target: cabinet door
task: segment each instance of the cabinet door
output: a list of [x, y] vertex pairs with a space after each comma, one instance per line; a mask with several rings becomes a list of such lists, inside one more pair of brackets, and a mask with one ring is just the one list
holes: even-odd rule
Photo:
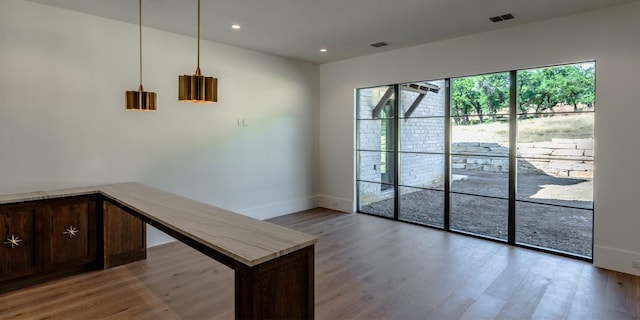
[[104, 235], [105, 239], [104, 254], [105, 268], [109, 268], [119, 265], [146, 258], [146, 225], [142, 220], [132, 215], [126, 211], [106, 200], [103, 203], [104, 225]]
[[96, 258], [96, 202], [92, 197], [75, 197], [66, 199], [49, 201], [44, 204], [43, 227], [45, 238], [44, 263], [46, 269], [83, 265], [95, 262]]
[[36, 210], [34, 204], [24, 204], [20, 205], [12, 205], [0, 206], [0, 281], [7, 280], [35, 273], [38, 269], [36, 237]]

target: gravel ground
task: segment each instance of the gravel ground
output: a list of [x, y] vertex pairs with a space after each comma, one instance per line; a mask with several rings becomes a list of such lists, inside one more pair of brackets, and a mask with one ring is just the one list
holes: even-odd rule
[[[592, 181], [579, 179], [559, 178], [542, 174], [518, 175], [518, 199], [537, 203], [518, 202], [516, 209], [517, 242], [589, 257], [592, 257], [592, 225], [593, 217], [591, 197]], [[454, 193], [451, 197], [451, 229], [507, 240], [507, 220], [508, 200], [483, 197]], [[441, 227], [443, 226], [443, 191], [423, 190], [404, 193], [400, 198], [401, 220]], [[472, 171], [455, 171], [454, 176], [467, 178], [452, 182], [452, 191], [477, 195], [507, 198], [508, 192], [507, 184], [508, 178], [506, 174], [487, 173]], [[393, 200], [389, 199], [362, 206], [360, 211], [389, 217], [393, 217]], [[545, 205], [550, 204], [583, 208], [579, 209]]]

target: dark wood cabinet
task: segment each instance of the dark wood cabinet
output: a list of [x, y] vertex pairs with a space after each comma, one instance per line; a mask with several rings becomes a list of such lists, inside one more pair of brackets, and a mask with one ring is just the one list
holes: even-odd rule
[[0, 254], [0, 281], [4, 281], [29, 275], [38, 272], [39, 260], [38, 247], [35, 243], [39, 240], [37, 236], [37, 216], [35, 204], [21, 204], [15, 205], [0, 206], [0, 235], [1, 239]]
[[[8, 195], [0, 198], [1, 230], [11, 229], [31, 231], [32, 237], [25, 232], [25, 239], [34, 238], [34, 247], [29, 247], [30, 252], [19, 256], [19, 264], [1, 264], [0, 293], [44, 281], [84, 271], [83, 266], [95, 269], [107, 268], [146, 257], [146, 222], [193, 248], [235, 270], [235, 318], [240, 319], [276, 319], [293, 318], [314, 319], [314, 244], [318, 241], [317, 237], [280, 227], [138, 183], [122, 183], [90, 188], [79, 188], [49, 192]], [[49, 197], [49, 199], [37, 201], [33, 197]], [[24, 201], [23, 205], [15, 205], [19, 201]]]
[[140, 219], [134, 216], [118, 206], [108, 201], [103, 201], [104, 230], [104, 262], [105, 268], [109, 268], [146, 258], [146, 224]]
[[143, 221], [97, 194], [86, 195], [0, 205], [0, 289], [0, 293], [41, 282], [91, 270], [107, 268], [146, 258], [146, 226]]
[[45, 269], [59, 269], [69, 267], [91, 264], [96, 261], [96, 199], [86, 196], [57, 200], [43, 201], [42, 227], [44, 239], [44, 263]]

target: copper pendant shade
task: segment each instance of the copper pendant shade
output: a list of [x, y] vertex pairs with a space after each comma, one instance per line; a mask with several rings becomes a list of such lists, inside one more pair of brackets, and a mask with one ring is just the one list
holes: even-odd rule
[[178, 95], [179, 101], [195, 103], [210, 103], [217, 102], [217, 78], [204, 76], [202, 75], [199, 64], [200, 60], [200, 0], [198, 0], [198, 38], [197, 61], [197, 67], [194, 75], [180, 75], [178, 81], [178, 87], [179, 91]]
[[142, 7], [142, 0], [139, 0], [139, 61], [140, 79], [140, 83], [137, 91], [126, 91], [125, 95], [126, 97], [126, 109], [136, 111], [156, 111], [156, 92], [145, 92], [142, 84]]
[[144, 90], [141, 84], [138, 91], [126, 91], [126, 107], [128, 110], [139, 111], [156, 111], [156, 93], [152, 92], [144, 91]]

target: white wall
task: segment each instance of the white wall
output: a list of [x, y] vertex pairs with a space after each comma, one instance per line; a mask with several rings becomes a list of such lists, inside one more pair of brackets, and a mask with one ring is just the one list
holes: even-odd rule
[[[125, 111], [125, 91], [138, 89], [138, 26], [19, 0], [1, 0], [0, 5], [0, 194], [128, 181], [138, 181], [208, 203], [259, 218], [265, 218], [314, 207], [314, 169], [317, 158], [317, 123], [319, 68], [315, 65], [206, 41], [201, 42], [201, 69], [205, 75], [219, 77], [219, 103], [211, 105], [184, 104], [177, 101], [177, 77], [181, 74], [193, 74], [196, 67], [196, 38], [143, 28], [145, 90], [158, 93], [157, 113], [142, 113]], [[161, 233], [151, 230], [148, 236], [149, 245], [168, 240]], [[237, 127], [237, 118], [246, 119], [246, 127]]]
[[[640, 127], [638, 123], [640, 116], [638, 85], [640, 74], [640, 42], [637, 34], [640, 29], [640, 2], [558, 19], [480, 34], [322, 65], [320, 69], [320, 170], [319, 189], [321, 196], [320, 203], [328, 207], [335, 207], [347, 211], [354, 211], [354, 88], [386, 84], [435, 79], [596, 59], [597, 90], [596, 107], [595, 237], [594, 263], [598, 266], [640, 275], [640, 270], [631, 268], [632, 260], [640, 260], [640, 199], [639, 194], [640, 172], [635, 169], [640, 158]], [[635, 143], [638, 147], [629, 148], [629, 143]]]

